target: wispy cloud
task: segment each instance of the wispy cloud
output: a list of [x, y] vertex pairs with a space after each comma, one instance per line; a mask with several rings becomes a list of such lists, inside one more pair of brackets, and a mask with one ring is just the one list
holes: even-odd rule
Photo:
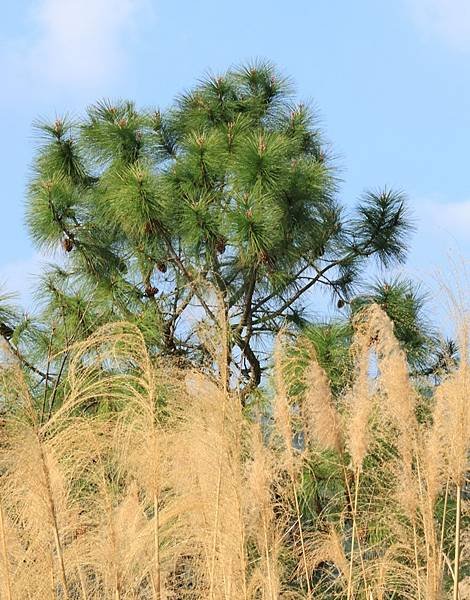
[[41, 87], [48, 83], [71, 91], [92, 89], [99, 85], [107, 84], [125, 73], [132, 47], [140, 24], [145, 23], [152, 15], [152, 3], [148, 0], [40, 0], [32, 4], [27, 33], [20, 36], [14, 34], [9, 38], [3, 39], [0, 66], [3, 76], [14, 88]]
[[444, 269], [450, 263], [450, 257], [470, 257], [470, 238], [468, 234], [470, 230], [470, 200], [464, 201], [443, 202], [436, 198], [422, 198], [415, 201], [414, 208], [417, 219], [417, 230], [411, 241], [409, 266], [428, 275], [439, 267]]
[[35, 14], [40, 33], [30, 55], [36, 67], [41, 70], [52, 80], [63, 83], [88, 84], [115, 75], [126, 60], [125, 49], [139, 10], [143, 8], [143, 0], [42, 0]]
[[453, 202], [445, 203], [431, 202], [426, 205], [426, 209], [427, 219], [437, 228], [445, 233], [468, 242], [468, 234], [470, 230], [470, 201], [463, 201], [461, 202]]
[[417, 24], [425, 34], [439, 37], [447, 44], [457, 49], [464, 50], [470, 50], [470, 4], [469, 0], [405, 0]]

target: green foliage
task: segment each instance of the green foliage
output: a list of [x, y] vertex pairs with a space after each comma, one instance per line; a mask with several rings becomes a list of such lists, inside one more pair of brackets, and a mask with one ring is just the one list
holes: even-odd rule
[[389, 282], [378, 280], [366, 290], [364, 294], [357, 296], [352, 302], [351, 307], [353, 315], [363, 308], [373, 303], [379, 304], [394, 323], [394, 332], [397, 338], [401, 343], [407, 354], [411, 365], [416, 368], [425, 368], [429, 363], [437, 346], [436, 335], [426, 315], [425, 310], [426, 296], [412, 281], [397, 278]]
[[160, 216], [159, 193], [156, 180], [151, 171], [151, 167], [140, 162], [134, 162], [129, 164], [116, 165], [101, 178], [100, 184], [103, 194], [104, 204], [102, 213], [105, 220], [109, 223], [110, 227], [117, 227], [122, 236], [130, 240], [141, 240], [145, 235], [149, 223], [156, 222]]
[[32, 238], [38, 247], [42, 249], [52, 249], [67, 235], [74, 226], [76, 195], [75, 189], [71, 180], [60, 172], [51, 175], [50, 179], [34, 180], [30, 187], [29, 199], [26, 218]]
[[333, 393], [338, 394], [350, 383], [353, 372], [353, 365], [350, 350], [353, 330], [349, 321], [339, 321], [326, 324], [313, 324], [309, 326], [303, 331], [303, 335], [313, 346], [316, 358], [319, 364], [325, 371], [331, 384]]
[[379, 261], [385, 266], [396, 260], [403, 261], [405, 257], [407, 238], [412, 229], [407, 212], [404, 194], [386, 190], [382, 192], [369, 192], [364, 195], [362, 203], [358, 207], [359, 217], [353, 221], [352, 235], [354, 242], [354, 247], [365, 248], [367, 252], [374, 253]]
[[85, 118], [73, 121], [68, 118], [36, 124], [41, 140], [28, 193], [27, 221], [33, 240], [40, 249], [59, 251], [65, 285], [59, 295], [62, 318], [58, 313], [55, 290], [44, 306], [43, 331], [53, 329], [58, 340], [81, 338], [91, 327], [82, 327], [85, 313], [91, 315], [91, 323], [124, 319], [141, 324], [157, 352], [180, 356], [197, 363], [211, 364], [210, 354], [198, 334], [200, 326], [217, 327], [220, 313], [229, 323], [229, 352], [233, 371], [241, 374], [246, 396], [259, 384], [265, 364], [259, 351], [264, 338], [276, 332], [287, 320], [301, 322], [306, 292], [318, 283], [327, 286], [334, 298], [349, 299], [359, 284], [367, 260], [372, 257], [385, 266], [405, 260], [410, 225], [404, 195], [390, 191], [365, 193], [354, 216], [348, 218], [339, 203], [336, 172], [311, 109], [295, 101], [291, 84], [269, 63], [258, 62], [230, 70], [220, 76], [210, 75], [178, 98], [170, 110], [139, 110], [133, 102], [103, 100], [88, 108]]

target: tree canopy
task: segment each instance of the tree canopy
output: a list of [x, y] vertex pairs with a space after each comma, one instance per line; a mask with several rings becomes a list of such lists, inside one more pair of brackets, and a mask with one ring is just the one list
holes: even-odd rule
[[39, 145], [27, 199], [27, 222], [32, 238], [40, 250], [59, 250], [59, 261], [43, 277], [39, 293], [44, 309], [36, 329], [36, 354], [42, 360], [92, 332], [98, 324], [123, 319], [140, 326], [152, 351], [174, 356], [184, 362], [211, 365], [211, 359], [204, 340], [221, 318], [228, 324], [229, 363], [245, 398], [260, 383], [264, 366], [262, 341], [287, 323], [302, 326], [309, 291], [315, 286], [328, 289], [339, 308], [350, 302], [360, 288], [367, 263], [373, 260], [386, 267], [405, 260], [412, 226], [404, 194], [389, 189], [366, 191], [353, 211], [347, 211], [340, 200], [337, 173], [313, 111], [295, 98], [291, 83], [270, 64], [254, 63], [229, 70], [221, 76], [208, 76], [178, 98], [168, 110], [138, 109], [133, 102], [104, 100], [88, 108], [84, 119], [58, 118], [52, 122], [38, 122]]

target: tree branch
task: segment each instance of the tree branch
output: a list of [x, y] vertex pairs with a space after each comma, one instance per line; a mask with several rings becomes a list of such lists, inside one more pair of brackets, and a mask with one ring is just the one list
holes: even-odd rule
[[260, 363], [256, 355], [250, 347], [249, 341], [243, 340], [239, 346], [250, 365], [250, 371], [251, 373], [250, 380], [246, 386], [241, 390], [240, 395], [242, 406], [245, 406], [246, 400], [250, 393], [258, 387], [261, 381], [261, 368]]
[[50, 373], [47, 374], [37, 368], [28, 361], [21, 353], [11, 342], [6, 336], [2, 336], [6, 343], [9, 349], [12, 353], [24, 366], [38, 375], [44, 380], [48, 379], [51, 375]]
[[328, 265], [323, 269], [319, 271], [317, 271], [317, 275], [314, 277], [306, 284], [302, 287], [292, 296], [282, 304], [280, 308], [269, 314], [254, 321], [253, 324], [257, 325], [264, 322], [282, 315], [282, 313], [307, 291], [316, 283], [318, 282], [321, 277], [325, 273], [332, 268], [342, 263], [347, 258], [343, 258], [343, 259], [333, 262]]
[[199, 301], [209, 317], [216, 323], [216, 317], [205, 301], [201, 294], [197, 291], [198, 282], [189, 272], [184, 265], [173, 247], [170, 239], [160, 224], [157, 225], [159, 232], [162, 237], [173, 260], [181, 272], [192, 286], [194, 286], [194, 292]]

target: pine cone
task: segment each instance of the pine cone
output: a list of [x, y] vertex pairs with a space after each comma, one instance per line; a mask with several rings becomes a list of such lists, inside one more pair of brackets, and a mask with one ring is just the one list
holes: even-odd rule
[[163, 273], [166, 273], [167, 269], [167, 266], [165, 262], [163, 261], [157, 261], [156, 266], [159, 271]]
[[260, 252], [258, 256], [261, 263], [266, 264], [264, 265], [272, 266], [273, 262], [271, 257], [270, 256], [267, 251], [264, 250], [260, 251]]
[[225, 252], [226, 246], [226, 241], [224, 237], [219, 237], [216, 242], [216, 246], [215, 244], [216, 249], [219, 254], [223, 254]]
[[341, 299], [338, 299], [337, 303], [337, 307], [338, 309], [342, 309], [345, 305], [345, 301], [344, 300], [340, 298]]
[[68, 237], [62, 240], [62, 246], [65, 252], [69, 253], [70, 252], [71, 252], [74, 247], [74, 243], [72, 239]]
[[2, 322], [0, 322], [0, 335], [4, 337], [6, 339], [10, 339], [14, 333], [12, 328], [6, 324]]
[[155, 287], [151, 285], [147, 285], [145, 289], [145, 295], [149, 298], [154, 298], [156, 294], [157, 294], [159, 290]]

